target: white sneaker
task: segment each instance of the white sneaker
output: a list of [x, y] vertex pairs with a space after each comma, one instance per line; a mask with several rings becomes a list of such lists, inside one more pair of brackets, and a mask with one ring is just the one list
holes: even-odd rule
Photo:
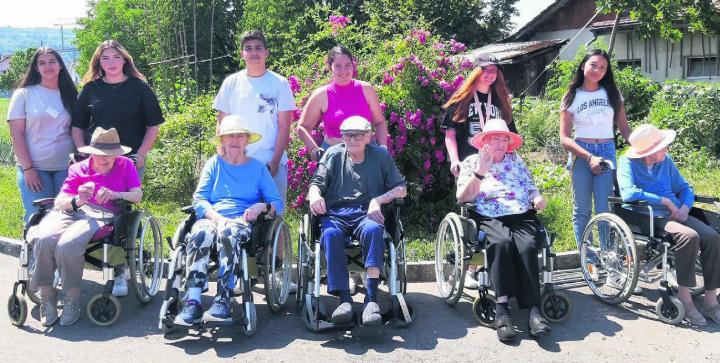
[[477, 289], [478, 287], [478, 281], [469, 274], [466, 274], [464, 282], [464, 288], [471, 289]]
[[357, 284], [355, 279], [352, 274], [349, 277], [349, 290], [350, 295], [355, 295], [357, 292]]
[[112, 295], [118, 297], [123, 297], [128, 295], [128, 285], [127, 281], [129, 278], [129, 273], [126, 266], [122, 273], [114, 278], [114, 284], [113, 288]]

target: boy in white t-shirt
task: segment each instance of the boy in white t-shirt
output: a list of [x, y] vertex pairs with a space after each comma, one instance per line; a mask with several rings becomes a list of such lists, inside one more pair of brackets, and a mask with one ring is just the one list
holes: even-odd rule
[[287, 197], [287, 156], [285, 151], [289, 140], [289, 132], [293, 112], [296, 108], [292, 92], [288, 80], [284, 77], [266, 68], [266, 60], [269, 55], [266, 39], [261, 31], [252, 30], [244, 33], [241, 37], [241, 55], [246, 64], [246, 68], [227, 77], [223, 82], [214, 101], [213, 107], [218, 111], [218, 127], [226, 115], [231, 114], [239, 115], [250, 122], [253, 131], [263, 136], [258, 142], [248, 145], [246, 149], [248, 155], [266, 164], [269, 169], [285, 205]]

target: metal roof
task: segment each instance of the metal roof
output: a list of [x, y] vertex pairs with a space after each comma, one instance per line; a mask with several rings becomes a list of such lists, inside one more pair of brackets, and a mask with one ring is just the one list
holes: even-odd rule
[[457, 57], [474, 61], [478, 55], [483, 54], [490, 53], [495, 56], [498, 62], [502, 64], [508, 64], [515, 63], [515, 58], [540, 52], [561, 46], [567, 42], [567, 39], [554, 39], [550, 40], [543, 40], [523, 42], [505, 43], [496, 43], [487, 45], [457, 56]]

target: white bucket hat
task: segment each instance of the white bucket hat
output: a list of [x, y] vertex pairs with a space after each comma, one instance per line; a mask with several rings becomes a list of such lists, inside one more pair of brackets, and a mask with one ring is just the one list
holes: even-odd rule
[[220, 143], [220, 137], [223, 136], [233, 134], [248, 134], [248, 145], [258, 141], [263, 137], [259, 134], [251, 131], [247, 121], [237, 115], [228, 115], [222, 119], [218, 132], [212, 139], [216, 143]]
[[637, 127], [631, 134], [628, 139], [631, 146], [625, 154], [626, 157], [631, 158], [642, 158], [652, 154], [664, 148], [674, 141], [676, 135], [676, 131], [671, 129], [665, 130], [659, 130], [656, 126], [648, 124], [644, 124]]

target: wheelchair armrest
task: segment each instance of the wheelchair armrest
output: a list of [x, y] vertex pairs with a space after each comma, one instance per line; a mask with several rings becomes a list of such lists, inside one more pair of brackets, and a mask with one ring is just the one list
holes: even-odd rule
[[118, 207], [123, 211], [128, 211], [128, 212], [132, 210], [132, 207], [135, 203], [125, 200], [116, 200], [114, 203], [114, 205]]
[[637, 201], [627, 202], [622, 200], [622, 198], [618, 197], [608, 197], [608, 202], [614, 204], [624, 204], [632, 206], [637, 206], [644, 207], [648, 205], [647, 201]]
[[403, 206], [404, 204], [404, 198], [397, 198], [393, 200], [394, 207], [395, 206]]
[[712, 204], [716, 202], [720, 202], [720, 198], [715, 197], [703, 196], [696, 195], [695, 197], [695, 201], [701, 203]]
[[51, 198], [44, 198], [35, 200], [34, 199], [32, 204], [34, 207], [45, 206], [50, 204], [54, 204], [55, 198], [53, 197]]
[[475, 209], [476, 208], [476, 204], [475, 203], [465, 202], [461, 202], [456, 204], [460, 206], [460, 207], [465, 208], [471, 210]]
[[181, 212], [185, 214], [192, 214], [194, 213], [194, 209], [192, 205], [187, 205], [189, 206], [184, 206], [181, 208]]

